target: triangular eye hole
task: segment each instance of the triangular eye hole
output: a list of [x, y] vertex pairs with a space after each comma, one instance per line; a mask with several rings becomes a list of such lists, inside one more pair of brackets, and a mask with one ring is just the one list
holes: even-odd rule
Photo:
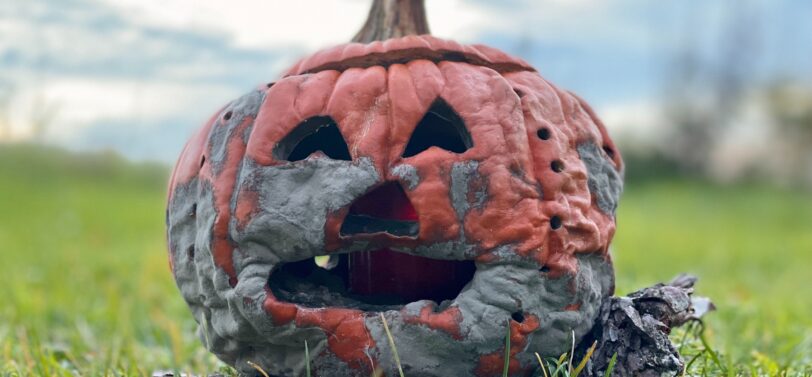
[[438, 97], [415, 128], [403, 153], [403, 157], [410, 157], [416, 155], [429, 148], [435, 146], [454, 153], [462, 153], [471, 148], [473, 144], [471, 136], [460, 116], [442, 99]]
[[332, 118], [324, 116], [310, 117], [301, 123], [278, 143], [273, 152], [275, 158], [279, 160], [294, 161], [304, 160], [314, 152], [321, 151], [331, 159], [351, 161], [351, 157], [346, 143], [335, 122]]

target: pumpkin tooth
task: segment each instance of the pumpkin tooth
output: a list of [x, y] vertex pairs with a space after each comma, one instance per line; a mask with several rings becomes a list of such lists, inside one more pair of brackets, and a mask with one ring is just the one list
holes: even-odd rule
[[314, 257], [314, 263], [321, 268], [327, 270], [331, 270], [337, 266], [339, 262], [338, 256], [334, 255], [322, 255]]

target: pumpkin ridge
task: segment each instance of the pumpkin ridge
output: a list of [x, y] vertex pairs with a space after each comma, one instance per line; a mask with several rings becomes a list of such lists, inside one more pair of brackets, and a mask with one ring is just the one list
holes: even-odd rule
[[512, 62], [491, 62], [475, 54], [452, 50], [435, 50], [427, 48], [415, 48], [403, 50], [390, 51], [349, 58], [344, 60], [328, 62], [297, 73], [300, 74], [311, 74], [331, 70], [342, 72], [352, 68], [368, 68], [376, 66], [388, 67], [395, 64], [404, 64], [416, 60], [428, 60], [436, 64], [444, 61], [468, 63], [472, 65], [481, 66], [492, 69], [500, 73], [507, 73], [521, 71], [535, 71], [523, 65]]
[[514, 57], [496, 49], [483, 45], [466, 45], [428, 35], [410, 35], [404, 37], [366, 43], [348, 43], [325, 49], [317, 52], [301, 60], [284, 73], [284, 77], [328, 70], [342, 71], [354, 67], [363, 68], [374, 66], [386, 66], [417, 60], [427, 60], [437, 63], [444, 61], [464, 62], [474, 65], [488, 67], [500, 73], [524, 71], [536, 72], [535, 68], [520, 58]]

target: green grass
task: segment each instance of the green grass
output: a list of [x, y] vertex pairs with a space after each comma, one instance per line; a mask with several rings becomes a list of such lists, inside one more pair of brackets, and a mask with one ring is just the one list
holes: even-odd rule
[[699, 276], [698, 293], [713, 298], [720, 310], [708, 315], [708, 340], [733, 364], [748, 367], [751, 363], [762, 364], [759, 359], [768, 358], [783, 367], [792, 365], [812, 373], [812, 288], [810, 282], [812, 262], [812, 197], [809, 193], [785, 191], [764, 186], [720, 187], [681, 181], [666, 181], [629, 186], [624, 196], [618, 218], [619, 223], [613, 249], [616, 264], [618, 293], [622, 294], [660, 280], [668, 279], [680, 272], [690, 272]]
[[[0, 375], [143, 375], [158, 369], [179, 369], [198, 373], [218, 370], [222, 366], [204, 350], [194, 335], [194, 323], [169, 274], [164, 239], [164, 203], [167, 168], [154, 165], [135, 165], [108, 154], [78, 155], [51, 148], [0, 144], [0, 357]], [[812, 195], [762, 186], [722, 187], [679, 180], [629, 184], [618, 215], [619, 225], [613, 248], [618, 278], [618, 293], [625, 293], [686, 271], [700, 275], [698, 292], [712, 297], [720, 309], [708, 317], [706, 339], [719, 354], [719, 364], [736, 374], [812, 373], [812, 273]], [[707, 352], [693, 362], [691, 373], [714, 375], [721, 371]], [[694, 355], [703, 347], [694, 337], [686, 352]]]
[[216, 360], [204, 351], [194, 336], [194, 324], [171, 279], [164, 243], [164, 196], [167, 169], [147, 165], [135, 166], [108, 154], [77, 156], [55, 149], [0, 145], [0, 283], [0, 374], [19, 371], [36, 375], [69, 375], [72, 370], [93, 376], [118, 373], [130, 375], [177, 367], [199, 371], [217, 369]]

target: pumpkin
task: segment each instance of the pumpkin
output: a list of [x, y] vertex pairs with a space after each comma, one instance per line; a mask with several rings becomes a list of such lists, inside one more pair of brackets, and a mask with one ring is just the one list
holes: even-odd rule
[[[468, 46], [426, 35], [411, 35], [368, 43], [351, 43], [323, 50], [300, 61], [275, 82], [257, 88], [220, 109], [185, 146], [170, 180], [167, 220], [170, 266], [181, 292], [199, 325], [199, 334], [209, 351], [244, 374], [257, 373], [249, 362], [276, 376], [302, 376], [307, 362], [316, 376], [368, 376], [377, 369], [396, 376], [396, 366], [381, 316], [385, 318], [407, 376], [502, 375], [507, 331], [510, 337], [509, 375], [526, 376], [537, 368], [534, 353], [557, 357], [591, 329], [602, 300], [613, 293], [613, 270], [608, 250], [615, 228], [615, 211], [621, 190], [622, 160], [601, 122], [582, 99], [547, 82], [528, 63], [483, 45]], [[310, 359], [304, 359], [307, 341]]]

